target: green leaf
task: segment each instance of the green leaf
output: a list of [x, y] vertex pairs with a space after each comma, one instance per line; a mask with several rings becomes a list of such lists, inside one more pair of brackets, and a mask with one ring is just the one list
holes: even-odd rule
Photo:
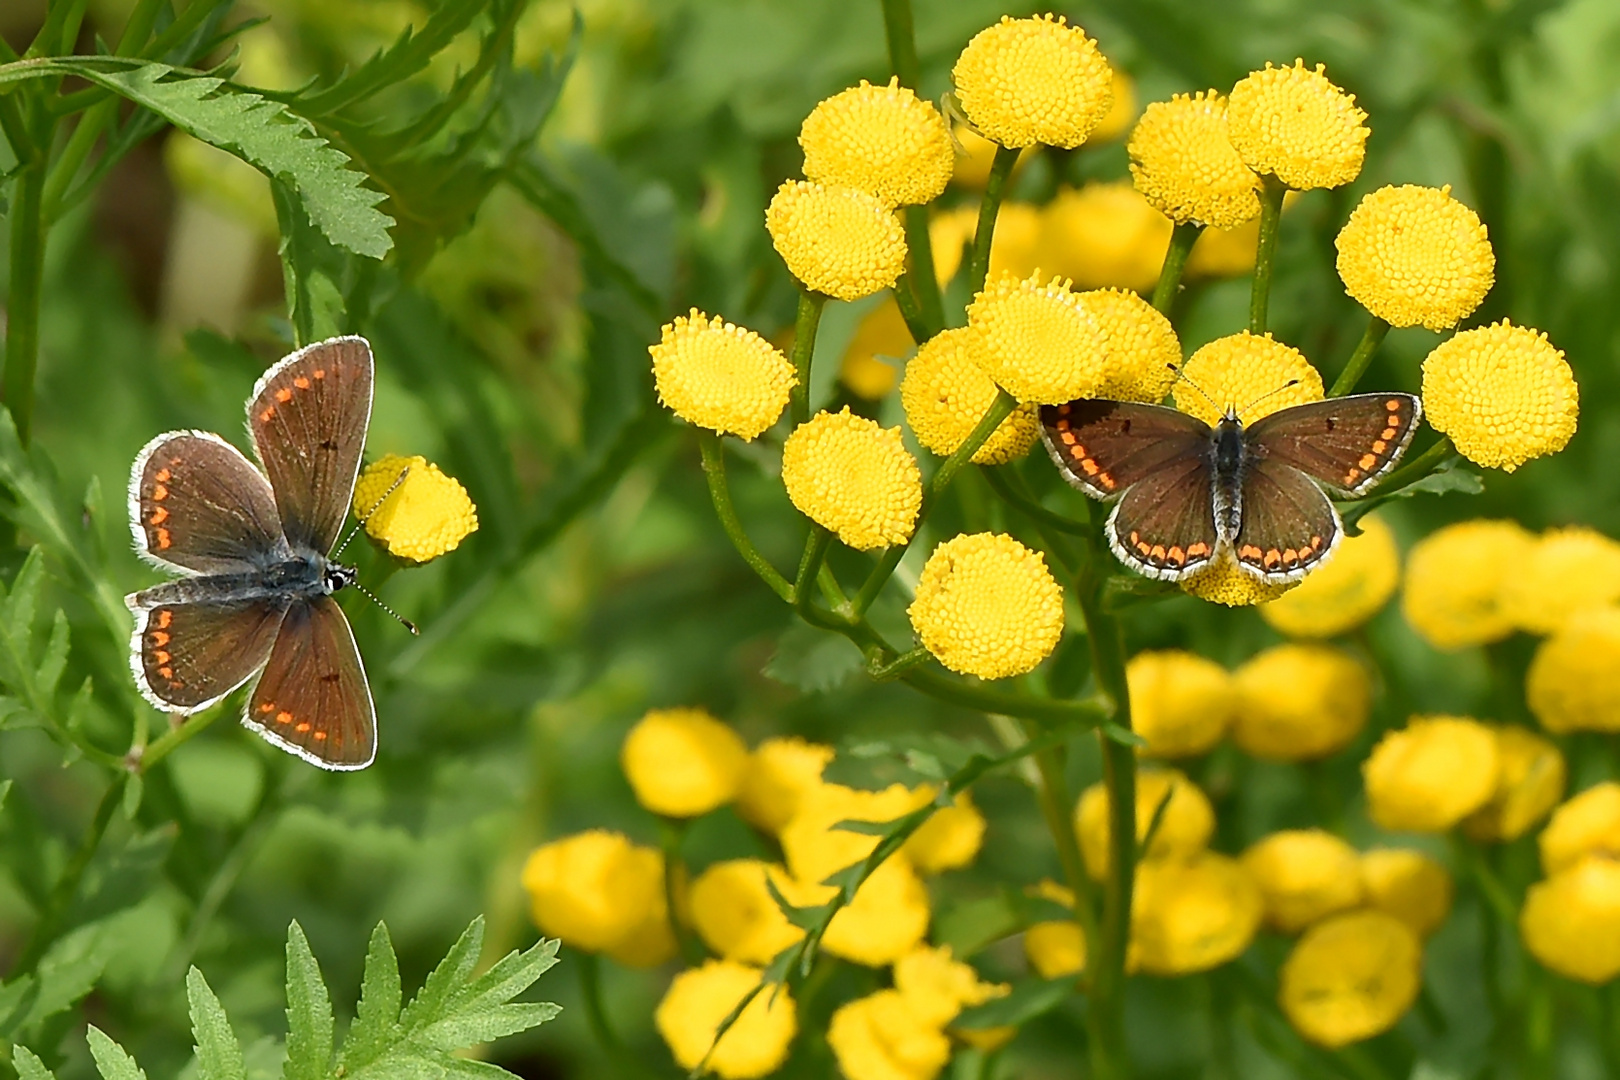
[[329, 995], [319, 968], [299, 923], [294, 921], [289, 925], [286, 949], [287, 965], [287, 1015], [288, 1019], [287, 1060], [283, 1075], [286, 1080], [325, 1080], [330, 1072], [334, 1038], [334, 1022]]
[[445, 1009], [459, 986], [464, 983], [471, 974], [482, 946], [484, 927], [483, 916], [478, 916], [463, 933], [450, 951], [430, 974], [421, 989], [402, 1014], [401, 1025], [407, 1032], [417, 1030], [436, 1020]]
[[859, 648], [843, 635], [817, 629], [801, 623], [795, 623], [780, 635], [775, 652], [763, 669], [764, 674], [781, 683], [809, 693], [823, 693], [839, 688], [851, 675], [864, 669], [864, 661]]
[[146, 1080], [146, 1075], [134, 1059], [113, 1040], [94, 1025], [89, 1025], [86, 1035], [89, 1049], [103, 1080]]
[[[14, 1047], [12, 1063], [18, 1074], [19, 1080], [56, 1080], [54, 1073], [47, 1069], [41, 1059], [25, 1046], [19, 1045]], [[112, 1075], [103, 1070], [102, 1075], [109, 1080], [113, 1080]], [[91, 1032], [97, 1030], [92, 1027]]]
[[1484, 492], [1484, 481], [1479, 475], [1464, 467], [1461, 456], [1453, 455], [1442, 462], [1426, 475], [1396, 488], [1377, 491], [1366, 498], [1340, 507], [1341, 516], [1350, 535], [1360, 535], [1358, 523], [1361, 518], [1384, 504], [1421, 493], [1441, 495], [1453, 492], [1474, 495]]
[[330, 113], [405, 80], [425, 68], [435, 55], [446, 47], [489, 4], [489, 0], [443, 0], [420, 32], [409, 26], [388, 49], [379, 51], [352, 73], [328, 89], [303, 95], [296, 99], [298, 110], [310, 115]]
[[1049, 980], [1029, 980], [1015, 984], [1008, 995], [961, 1012], [953, 1026], [971, 1030], [1021, 1025], [1057, 1007], [1076, 992], [1076, 980], [1071, 977]]
[[896, 782], [912, 786], [922, 783], [941, 784], [976, 757], [991, 757], [991, 750], [976, 738], [966, 740], [931, 732], [899, 733], [878, 739], [856, 737], [840, 745], [836, 757], [826, 768], [824, 776], [828, 781], [867, 790], [880, 790]]
[[190, 1016], [195, 1040], [195, 1051], [199, 1080], [246, 1080], [246, 1071], [241, 1048], [222, 1006], [200, 971], [194, 966], [188, 970], [187, 983]]
[[386, 925], [379, 921], [372, 934], [365, 963], [361, 995], [356, 1018], [347, 1035], [343, 1053], [344, 1067], [350, 1071], [363, 1067], [380, 1055], [395, 1035], [399, 1023], [402, 999], [401, 981], [396, 957]]

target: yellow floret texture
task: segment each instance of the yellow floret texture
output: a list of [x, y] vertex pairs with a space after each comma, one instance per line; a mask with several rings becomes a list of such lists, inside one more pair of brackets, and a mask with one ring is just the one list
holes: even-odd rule
[[1155, 860], [1138, 866], [1131, 917], [1131, 938], [1128, 957], [1129, 968], [1160, 976], [1175, 976], [1208, 970], [1235, 958], [1249, 948], [1262, 918], [1262, 900], [1254, 881], [1235, 859], [1217, 852], [1200, 851], [1184, 859]]
[[1397, 327], [1420, 325], [1435, 331], [1450, 328], [1475, 310], [1494, 284], [1494, 254], [1484, 226], [1474, 211], [1452, 197], [1448, 186], [1437, 189], [1413, 185], [1383, 187], [1363, 197], [1336, 238], [1338, 272], [1349, 295], [1375, 316]]
[[1620, 861], [1596, 856], [1590, 856], [1530, 888], [1520, 915], [1520, 930], [1528, 951], [1545, 966], [1562, 975], [1599, 987], [1620, 975]]
[[1338, 187], [1356, 178], [1362, 166], [1367, 136], [1366, 113], [1355, 105], [1354, 99], [1327, 79], [1320, 64], [1312, 71], [1298, 59], [1292, 67], [1272, 67], [1255, 71], [1234, 86], [1228, 102], [1229, 139], [1245, 163], [1257, 173], [1275, 175], [1285, 186], [1300, 190]]
[[751, 330], [726, 322], [718, 316], [710, 318], [694, 308], [688, 316], [680, 316], [663, 327], [660, 343], [650, 346], [656, 390], [662, 403], [689, 424], [751, 440], [773, 425], [786, 406], [797, 378], [791, 363], [780, 351]]
[[1413, 546], [1408, 558], [1402, 608], [1405, 618], [1418, 634], [1439, 649], [1453, 649], [1501, 640], [1513, 632], [1513, 624], [1501, 604], [1504, 580], [1523, 569], [1535, 542], [1531, 534], [1513, 521], [1475, 520], [1444, 526]]
[[1297, 933], [1328, 916], [1360, 905], [1364, 897], [1360, 862], [1357, 852], [1345, 841], [1321, 829], [1300, 829], [1274, 832], [1247, 848], [1241, 862], [1257, 883], [1263, 898], [1266, 922], [1274, 929], [1285, 934]]
[[1194, 222], [1223, 229], [1233, 228], [1259, 215], [1259, 180], [1233, 147], [1228, 136], [1227, 104], [1224, 97], [1213, 90], [1192, 95], [1176, 94], [1169, 101], [1151, 103], [1135, 126], [1127, 145], [1136, 189], [1161, 213], [1178, 223]]
[[806, 288], [840, 300], [853, 301], [892, 286], [904, 270], [907, 251], [904, 230], [896, 214], [878, 197], [853, 188], [790, 180], [783, 183], [767, 208], [766, 225], [775, 247], [791, 274]]
[[783, 452], [782, 478], [791, 502], [808, 518], [837, 535], [842, 542], [862, 551], [906, 542], [910, 538], [922, 500], [921, 474], [915, 461], [903, 445], [900, 427], [885, 429], [872, 420], [853, 414], [847, 407], [835, 414], [823, 412], [797, 428], [786, 440]]
[[962, 534], [937, 546], [919, 576], [915, 599], [907, 611], [920, 643], [948, 669], [989, 679], [1003, 678], [1031, 671], [1056, 647], [1064, 626], [1063, 592], [1047, 567], [1043, 555], [1000, 533]]
[[1208, 567], [1180, 581], [1179, 586], [1184, 592], [1210, 602], [1229, 607], [1244, 607], [1271, 602], [1298, 587], [1299, 583], [1293, 581], [1273, 583], [1264, 581], [1241, 568], [1228, 550], [1223, 549]]
[[947, 123], [935, 107], [892, 78], [887, 86], [874, 86], [866, 81], [820, 102], [802, 124], [798, 141], [804, 152], [804, 174], [809, 180], [864, 191], [890, 206], [923, 204], [942, 194], [955, 168], [955, 149]]
[[653, 812], [672, 817], [696, 817], [730, 802], [737, 794], [749, 756], [740, 736], [700, 708], [652, 709], [630, 731], [621, 748], [620, 763], [639, 803]]
[[969, 326], [980, 338], [975, 357], [988, 375], [1022, 403], [1057, 404], [1096, 395], [1108, 375], [1108, 339], [1080, 296], [1056, 278], [1044, 286], [1036, 275], [1022, 280], [1005, 273], [990, 282], [968, 307]]
[[[908, 423], [923, 447], [944, 458], [952, 454], [970, 434], [998, 396], [996, 385], [976, 361], [981, 338], [971, 328], [946, 329], [926, 342], [908, 363], [901, 385], [901, 398]], [[1003, 422], [971, 457], [972, 464], [1000, 464], [1023, 457], [1039, 435], [1039, 406], [1023, 403]]]
[[1140, 752], [1149, 757], [1170, 758], [1197, 756], [1210, 750], [1223, 737], [1235, 714], [1236, 698], [1229, 673], [1217, 663], [1193, 653], [1177, 650], [1149, 650], [1132, 657], [1126, 670], [1132, 717], [1132, 729], [1148, 743]]
[[1168, 392], [1182, 360], [1180, 342], [1168, 318], [1136, 293], [1125, 289], [1097, 289], [1080, 294], [1081, 304], [1095, 319], [1105, 338], [1108, 352], [1107, 372], [1097, 396], [1119, 400], [1136, 401], [1158, 404]]
[[1211, 341], [1194, 352], [1183, 368], [1184, 379], [1173, 387], [1175, 407], [1214, 426], [1220, 420], [1222, 411], [1231, 407], [1246, 425], [1283, 408], [1323, 400], [1324, 388], [1320, 374], [1298, 350], [1272, 338], [1269, 333], [1259, 336], [1244, 331]]
[[1035, 262], [1046, 272], [1069, 278], [1080, 289], [1112, 287], [1146, 291], [1156, 283], [1173, 227], [1129, 182], [1090, 182], [1077, 189], [1065, 187], [1041, 210]]
[[951, 72], [957, 99], [966, 116], [982, 134], [1005, 147], [1024, 147], [1039, 143], [1067, 149], [1081, 145], [1109, 112], [1113, 103], [1112, 70], [1094, 42], [1079, 27], [1069, 26], [1061, 15], [1021, 19], [1004, 18], [977, 34], [960, 54]]
[[425, 563], [455, 549], [465, 537], [479, 528], [476, 509], [462, 484], [421, 456], [403, 457], [388, 453], [365, 469], [356, 482], [353, 505], [368, 534], [385, 545], [391, 554], [416, 563]]
[[1475, 463], [1510, 472], [1529, 460], [1562, 450], [1576, 430], [1580, 400], [1573, 374], [1562, 353], [1541, 333], [1503, 321], [1457, 334], [1433, 350], [1423, 363], [1422, 393], [1429, 424], [1449, 437], [1460, 453]]
[[1355, 658], [1340, 650], [1321, 644], [1286, 644], [1266, 649], [1241, 666], [1234, 675], [1239, 704], [1232, 734], [1237, 745], [1252, 756], [1283, 761], [1309, 760], [1324, 757], [1345, 747], [1364, 727], [1370, 715], [1372, 690], [1368, 672]]
[[656, 966], [671, 957], [676, 946], [668, 922], [664, 885], [664, 861], [659, 851], [635, 845], [621, 834], [594, 829], [542, 845], [531, 853], [521, 873], [521, 882], [530, 899], [533, 919], [543, 933], [562, 939], [570, 947], [592, 952], [603, 951], [633, 966]]
[[1576, 731], [1620, 732], [1620, 607], [1608, 606], [1577, 614], [1538, 647], [1526, 678], [1526, 696], [1532, 712], [1548, 731], [1560, 734]]

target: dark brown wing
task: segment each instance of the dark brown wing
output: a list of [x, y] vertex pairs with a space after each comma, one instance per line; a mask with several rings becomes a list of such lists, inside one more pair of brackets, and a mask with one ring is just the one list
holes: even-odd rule
[[1212, 440], [1212, 430], [1199, 419], [1169, 408], [1139, 403], [1081, 399], [1062, 405], [1041, 407], [1042, 437], [1056, 466], [1070, 484], [1096, 499], [1112, 498], [1177, 459], [1206, 452]]
[[1109, 545], [1121, 562], [1149, 578], [1178, 581], [1202, 568], [1214, 557], [1220, 542], [1214, 506], [1212, 457], [1208, 452], [1197, 452], [1174, 459], [1132, 485], [1111, 512], [1105, 530]]
[[1233, 546], [1240, 568], [1272, 584], [1301, 580], [1308, 571], [1331, 556], [1340, 540], [1341, 525], [1338, 513], [1323, 491], [1304, 473], [1279, 459], [1259, 459], [1249, 462], [1241, 482], [1241, 525]]
[[248, 403], [248, 423], [254, 446], [271, 484], [287, 541], [327, 555], [335, 544], [351, 502], [370, 415], [373, 392], [373, 364], [369, 344], [361, 337], [339, 337], [311, 345], [282, 359], [260, 378]]
[[1398, 462], [1415, 433], [1422, 414], [1421, 402], [1416, 396], [1400, 393], [1354, 395], [1286, 408], [1261, 419], [1245, 431], [1251, 457], [1264, 457], [1281, 461], [1302, 471], [1340, 495], [1350, 497], [1362, 495]]
[[135, 456], [128, 493], [130, 525], [138, 554], [169, 568], [204, 573], [244, 571], [263, 565], [265, 558], [283, 543], [281, 525], [271, 488], [264, 476], [239, 450], [209, 432], [186, 431], [166, 433], [152, 440]]
[[143, 606], [137, 594], [128, 599], [137, 620], [131, 646], [131, 665], [138, 690], [153, 706], [166, 711], [189, 713], [211, 706], [253, 676], [267, 662], [282, 619], [282, 609], [270, 601], [182, 602]]
[[295, 601], [287, 612], [270, 658], [251, 696], [242, 722], [271, 742], [323, 768], [338, 770], [362, 769], [373, 761], [376, 745], [375, 713], [371, 693], [347, 619], [333, 598], [324, 595], [312, 601]]

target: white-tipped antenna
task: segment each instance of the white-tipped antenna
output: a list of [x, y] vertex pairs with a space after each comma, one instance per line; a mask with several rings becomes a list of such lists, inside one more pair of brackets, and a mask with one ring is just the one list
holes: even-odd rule
[[1176, 374], [1176, 382], [1184, 382], [1205, 398], [1218, 414], [1224, 414], [1225, 410], [1201, 387], [1185, 375], [1181, 367], [1175, 364], [1167, 363], [1166, 367]]
[[1236, 412], [1238, 416], [1266, 400], [1270, 397], [1287, 390], [1299, 384], [1300, 380], [1296, 378], [1292, 378], [1279, 387], [1265, 393]]
[[407, 465], [379, 498], [361, 515], [357, 516], [357, 521], [343, 540], [328, 558], [335, 560], [394, 491], [398, 489], [410, 471], [410, 466]]
[[374, 594], [356, 581], [352, 583], [355, 589], [400, 623], [413, 635], [419, 635], [419, 629], [413, 622], [401, 616]]
[[1229, 413], [1235, 418], [1241, 418], [1241, 415], [1272, 396], [1293, 387], [1301, 381], [1297, 378], [1290, 379], [1281, 386], [1267, 392], [1239, 409], [1228, 409], [1222, 406], [1201, 387], [1186, 376], [1181, 368], [1174, 364], [1167, 363], [1166, 367], [1176, 373], [1176, 381], [1184, 382], [1198, 392], [1215, 410], [1218, 414], [1225, 415]]

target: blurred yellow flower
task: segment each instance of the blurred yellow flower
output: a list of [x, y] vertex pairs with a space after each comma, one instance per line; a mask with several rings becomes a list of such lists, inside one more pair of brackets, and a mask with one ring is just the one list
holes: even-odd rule
[[1138, 866], [1131, 918], [1130, 960], [1132, 968], [1152, 975], [1175, 976], [1208, 970], [1234, 959], [1248, 947], [1260, 925], [1263, 906], [1259, 889], [1237, 860], [1222, 854], [1206, 851], [1184, 858], [1150, 861]]
[[1183, 377], [1173, 388], [1175, 407], [1214, 426], [1221, 418], [1221, 410], [1234, 409], [1243, 423], [1250, 424], [1282, 408], [1322, 400], [1326, 394], [1320, 374], [1298, 350], [1273, 339], [1269, 333], [1259, 336], [1243, 331], [1204, 344], [1189, 357], [1183, 369]]
[[909, 541], [921, 505], [922, 485], [919, 467], [904, 446], [900, 426], [884, 429], [870, 419], [851, 413], [847, 406], [837, 414], [822, 412], [788, 435], [783, 451], [782, 478], [792, 504], [813, 521], [836, 534], [843, 543], [860, 550], [869, 550]]
[[[421, 456], [403, 457], [388, 453], [363, 470], [356, 482], [353, 505], [368, 534], [385, 545], [391, 554], [415, 563], [425, 563], [455, 549], [466, 536], [478, 529], [477, 511], [462, 485]], [[406, 476], [390, 494], [390, 488], [404, 471]]]
[[[971, 863], [981, 848], [987, 824], [982, 814], [973, 803], [968, 792], [964, 791], [956, 796], [952, 805], [938, 809], [908, 838], [902, 850], [919, 872], [927, 876], [965, 867]], [[921, 789], [931, 800], [934, 795], [933, 788], [926, 786]]]
[[1579, 793], [1557, 808], [1538, 839], [1538, 844], [1543, 871], [1550, 877], [1574, 865], [1590, 854], [1620, 861], [1620, 783], [1605, 780]]
[[690, 424], [751, 441], [778, 420], [798, 380], [792, 365], [782, 352], [754, 332], [714, 317], [710, 319], [694, 307], [688, 316], [679, 316], [663, 327], [660, 343], [650, 346], [656, 390], [662, 403]]
[[[874, 967], [893, 963], [919, 945], [926, 936], [931, 913], [927, 888], [905, 855], [896, 854], [883, 861], [859, 887], [850, 903], [835, 914], [822, 938], [822, 947], [827, 954]], [[832, 898], [833, 890], [828, 888], [806, 891], [821, 896], [809, 902], [824, 903]]]
[[[908, 423], [923, 447], [946, 458], [962, 444], [999, 395], [995, 383], [981, 368], [976, 358], [980, 347], [980, 336], [969, 327], [944, 330], [925, 343], [907, 365], [901, 387], [901, 399]], [[1019, 405], [971, 457], [973, 464], [1002, 464], [1025, 456], [1039, 434], [1039, 407], [1034, 404]]]
[[1527, 558], [1502, 580], [1500, 602], [1502, 612], [1517, 628], [1542, 635], [1555, 632], [1577, 613], [1608, 606], [1620, 599], [1620, 543], [1584, 525], [1547, 530], [1535, 540]]
[[655, 1025], [682, 1069], [693, 1070], [707, 1058], [707, 1067], [724, 1080], [750, 1080], [773, 1073], [784, 1062], [797, 1029], [796, 1008], [788, 989], [768, 987], [758, 992], [716, 1045], [715, 1040], [720, 1024], [750, 991], [761, 984], [761, 970], [728, 960], [710, 960], [699, 967], [678, 973], [654, 1013]]
[[927, 803], [931, 795], [926, 789], [912, 790], [896, 783], [880, 791], [863, 791], [835, 784], [822, 783], [803, 791], [797, 811], [778, 836], [788, 865], [795, 877], [806, 884], [819, 884], [833, 874], [865, 858], [877, 847], [879, 837], [834, 828], [841, 821], [891, 822]]
[[1325, 78], [1323, 64], [1310, 71], [1298, 58], [1292, 67], [1272, 67], [1254, 71], [1235, 85], [1228, 101], [1228, 132], [1232, 144], [1247, 165], [1258, 173], [1275, 175], [1286, 187], [1302, 190], [1337, 187], [1354, 180], [1361, 170], [1369, 130], [1365, 125], [1366, 113], [1354, 104], [1355, 99]]
[[1108, 376], [1107, 338], [1079, 296], [1058, 278], [1042, 286], [1039, 276], [1019, 279], [1005, 273], [990, 280], [968, 307], [969, 327], [982, 338], [976, 356], [984, 372], [1021, 402], [1059, 404], [1095, 394]]
[[1168, 392], [1182, 360], [1180, 343], [1169, 320], [1135, 292], [1119, 289], [1097, 289], [1080, 294], [1081, 303], [1095, 318], [1107, 342], [1108, 366], [1097, 396], [1121, 400], [1160, 403]]
[[862, 190], [890, 206], [928, 203], [943, 192], [955, 167], [955, 150], [948, 125], [932, 103], [920, 99], [893, 76], [886, 86], [874, 86], [863, 79], [860, 84], [821, 101], [803, 121], [798, 140], [804, 152], [804, 174], [810, 181]]
[[795, 814], [805, 793], [819, 785], [822, 771], [834, 758], [834, 748], [790, 736], [767, 739], [752, 752], [736, 800], [736, 809], [743, 819], [766, 833], [776, 835]]
[[[1214, 811], [1206, 794], [1178, 770], [1146, 766], [1138, 770], [1135, 806], [1137, 841], [1143, 842], [1161, 803], [1166, 807], [1152, 842], [1138, 856], [1143, 861], [1186, 857], [1201, 851], [1208, 843], [1214, 828]], [[1075, 810], [1075, 824], [1086, 868], [1093, 880], [1106, 880], [1111, 851], [1110, 826], [1112, 816], [1105, 785], [1099, 781], [1083, 791]]]
[[1432, 645], [1443, 650], [1498, 641], [1512, 634], [1513, 625], [1501, 605], [1503, 585], [1509, 576], [1523, 571], [1532, 548], [1533, 536], [1515, 522], [1480, 519], [1444, 526], [1417, 543], [1409, 553], [1402, 602], [1403, 615], [1416, 632]]
[[1421, 937], [1431, 934], [1444, 923], [1450, 912], [1453, 890], [1452, 878], [1442, 865], [1424, 853], [1415, 850], [1382, 848], [1365, 852], [1360, 859], [1360, 868], [1367, 906], [1390, 914], [1405, 923]]
[[976, 34], [959, 56], [951, 72], [956, 96], [965, 115], [982, 134], [1005, 147], [1023, 147], [1038, 143], [1069, 149], [1081, 145], [1109, 112], [1114, 101], [1111, 68], [1090, 38], [1078, 27], [1069, 27], [1063, 17], [1046, 16], [1016, 20], [1008, 17]]
[[1392, 530], [1377, 516], [1368, 516], [1361, 520], [1362, 535], [1343, 537], [1335, 555], [1327, 564], [1311, 572], [1298, 588], [1283, 597], [1258, 608], [1265, 621], [1282, 633], [1294, 638], [1326, 638], [1343, 634], [1366, 622], [1381, 610], [1397, 589], [1400, 573], [1400, 554]]
[[1496, 787], [1500, 760], [1496, 735], [1489, 727], [1469, 718], [1447, 716], [1413, 717], [1406, 728], [1385, 733], [1362, 766], [1370, 816], [1380, 827], [1394, 831], [1440, 832], [1448, 829], [1490, 801]]
[[1510, 472], [1531, 459], [1560, 451], [1576, 430], [1579, 408], [1577, 384], [1561, 350], [1554, 347], [1542, 333], [1503, 321], [1459, 333], [1437, 346], [1422, 363], [1422, 393], [1427, 421], [1437, 430], [1449, 436], [1459, 452], [1477, 464]]
[[903, 229], [897, 215], [877, 197], [851, 188], [790, 180], [783, 183], [767, 208], [766, 225], [775, 247], [791, 274], [806, 288], [845, 301], [856, 300], [892, 286], [904, 270], [907, 250]]
[[1255, 881], [1263, 899], [1266, 924], [1273, 929], [1288, 934], [1296, 933], [1328, 916], [1360, 905], [1363, 898], [1361, 865], [1357, 852], [1345, 841], [1319, 828], [1274, 832], [1249, 847], [1241, 856], [1242, 865]]
[[1191, 95], [1175, 94], [1169, 101], [1150, 103], [1133, 130], [1128, 145], [1135, 186], [1156, 210], [1178, 223], [1193, 222], [1229, 230], [1259, 216], [1259, 179], [1234, 149], [1228, 137], [1227, 102], [1216, 90]]
[[1200, 233], [1192, 248], [1184, 269], [1184, 277], [1189, 280], [1242, 276], [1251, 273], [1256, 262], [1260, 224], [1256, 219], [1230, 229], [1208, 227]]
[[[968, 124], [960, 122], [953, 125], [953, 133], [958, 149], [953, 180], [963, 186], [980, 190], [986, 186], [998, 145], [977, 132]], [[1012, 175], [1016, 176], [1035, 148], [1029, 147], [1024, 149], [1014, 166]]]
[[1173, 225], [1126, 181], [1110, 183], [1090, 183], [1079, 189], [1062, 188], [1041, 214], [1042, 232], [1037, 259], [1043, 271], [1070, 278], [1079, 289], [1117, 287], [1146, 291], [1156, 284]]
[[731, 801], [738, 793], [749, 751], [735, 732], [700, 708], [650, 709], [627, 735], [620, 754], [621, 765], [639, 803], [651, 811], [671, 817], [697, 817]]
[[1389, 1031], [1414, 1002], [1421, 986], [1422, 944], [1418, 937], [1404, 922], [1380, 910], [1363, 910], [1336, 915], [1311, 928], [1297, 943], [1280, 970], [1279, 1002], [1292, 1025], [1309, 1040], [1334, 1049]]
[[843, 1004], [833, 1014], [825, 1037], [846, 1080], [933, 1080], [944, 1068], [951, 1056], [951, 1043], [939, 1025], [931, 1024], [917, 1014], [910, 1003], [898, 989], [885, 989]]
[[1056, 646], [1064, 629], [1063, 592], [1044, 562], [1044, 556], [1004, 534], [981, 533], [959, 535], [937, 546], [920, 573], [914, 600], [907, 611], [919, 642], [949, 670], [989, 679], [1004, 678], [1033, 670]]
[[1589, 856], [1530, 888], [1520, 915], [1520, 931], [1529, 952], [1546, 967], [1567, 977], [1599, 987], [1620, 975], [1620, 861], [1598, 856]]
[[1610, 606], [1576, 614], [1537, 648], [1526, 678], [1526, 696], [1531, 710], [1546, 729], [1559, 734], [1583, 730], [1620, 733], [1620, 607]]
[[1372, 314], [1396, 327], [1420, 325], [1432, 330], [1448, 329], [1475, 311], [1494, 283], [1495, 257], [1477, 213], [1451, 196], [1449, 184], [1439, 189], [1415, 185], [1385, 186], [1363, 197], [1336, 238], [1338, 272], [1349, 295]]
[[1234, 741], [1243, 751], [1257, 757], [1285, 761], [1309, 760], [1329, 756], [1346, 746], [1364, 727], [1370, 714], [1372, 688], [1367, 670], [1353, 657], [1333, 647], [1315, 644], [1283, 644], [1260, 652], [1233, 673], [1238, 696], [1238, 709], [1233, 728]]
[[900, 378], [894, 361], [901, 361], [912, 351], [913, 339], [891, 292], [862, 319], [841, 358], [839, 374], [840, 381], [853, 393], [866, 400], [879, 400], [893, 390]]
[[1135, 83], [1129, 74], [1110, 64], [1112, 103], [1108, 111], [1089, 137], [1092, 142], [1110, 141], [1125, 135], [1131, 128], [1139, 112]]
[[1299, 586], [1299, 582], [1268, 583], [1259, 579], [1240, 568], [1235, 559], [1227, 552], [1219, 554], [1209, 567], [1180, 581], [1179, 586], [1184, 592], [1210, 602], [1230, 607], [1245, 607], [1271, 602]]
[[1011, 988], [1005, 984], [993, 984], [982, 981], [974, 968], [953, 958], [950, 946], [933, 947], [919, 945], [894, 963], [893, 974], [895, 987], [906, 1000], [913, 1013], [925, 1022], [943, 1027], [955, 1019], [962, 1009], [979, 1005], [1008, 994]]
[[[1037, 272], [1044, 226], [1042, 209], [1028, 202], [1003, 202], [998, 214], [992, 240], [987, 276], [992, 279], [1007, 273], [1020, 279]], [[934, 213], [930, 220], [930, 240], [933, 251], [936, 276], [942, 285], [949, 283], [961, 267], [964, 254], [973, 243], [977, 227], [978, 208], [970, 205]]]
[[1496, 728], [1499, 769], [1495, 789], [1490, 801], [1464, 821], [1465, 832], [1473, 839], [1485, 841], [1511, 841], [1522, 835], [1550, 812], [1563, 796], [1566, 780], [1565, 760], [1556, 745], [1521, 727], [1509, 725]]
[[1029, 964], [1042, 979], [1052, 979], [1080, 974], [1084, 970], [1086, 962], [1086, 941], [1081, 927], [1071, 919], [1043, 921], [1028, 927], [1023, 934], [1024, 951]]
[[756, 859], [737, 859], [713, 863], [691, 882], [687, 900], [692, 924], [706, 945], [725, 959], [764, 967], [783, 949], [802, 939], [805, 931], [789, 923], [767, 887], [767, 874], [785, 897], [792, 886], [785, 868]]
[[1141, 752], [1145, 756], [1163, 758], [1193, 757], [1207, 752], [1220, 740], [1231, 723], [1238, 703], [1230, 675], [1219, 664], [1195, 654], [1178, 650], [1144, 651], [1129, 659], [1127, 674], [1133, 731], [1147, 741]]
[[561, 938], [568, 946], [590, 952], [606, 952], [637, 966], [658, 966], [674, 954], [675, 942], [668, 924], [662, 855], [656, 849], [634, 845], [624, 835], [603, 830], [592, 830], [541, 845], [530, 854], [521, 873], [521, 884], [529, 896], [534, 920], [544, 935]]

